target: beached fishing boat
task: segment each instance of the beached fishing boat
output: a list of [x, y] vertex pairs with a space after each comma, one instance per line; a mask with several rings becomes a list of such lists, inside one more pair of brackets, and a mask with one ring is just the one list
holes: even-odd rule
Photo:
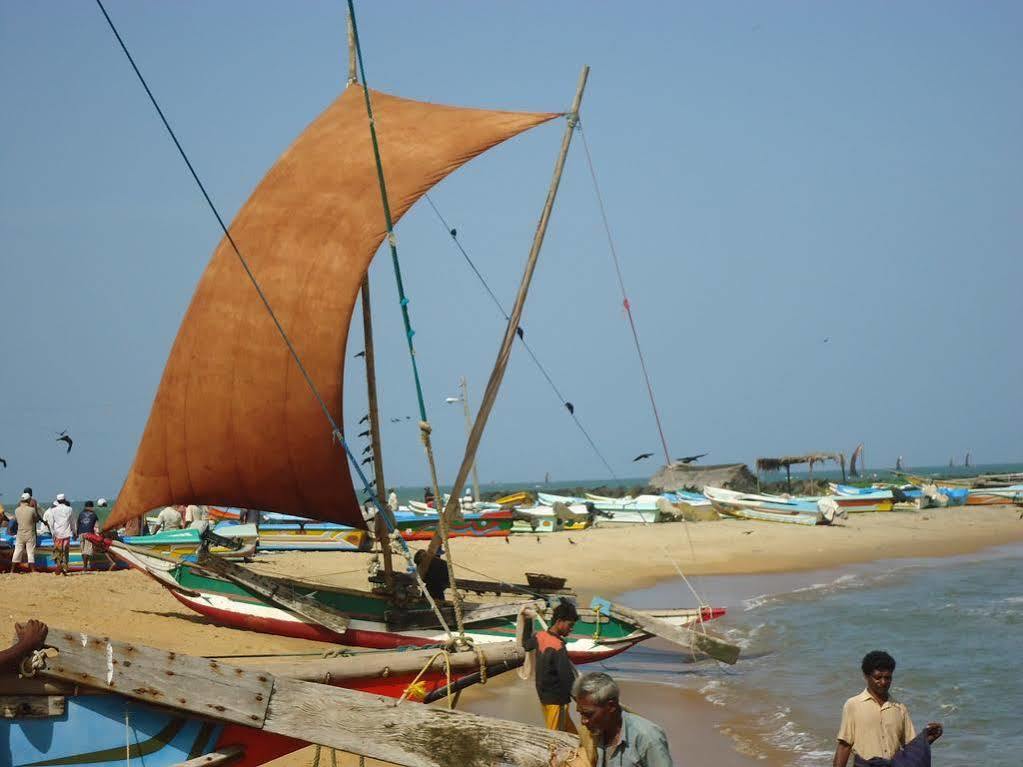
[[23, 659], [24, 678], [0, 674], [0, 754], [10, 767], [68, 766], [119, 767], [136, 763], [149, 767], [218, 766], [254, 767], [313, 743], [400, 765], [442, 765], [464, 763], [424, 734], [438, 729], [458, 741], [459, 753], [480, 755], [497, 746], [503, 763], [539, 767], [549, 764], [565, 743], [573, 744], [569, 736], [548, 734], [538, 728], [417, 705], [395, 707], [394, 697], [425, 703], [450, 699], [449, 694], [521, 665], [525, 653], [513, 641], [489, 647], [491, 658], [475, 652], [449, 653], [432, 650], [360, 654], [349, 657], [258, 659], [258, 665], [238, 659], [201, 658], [51, 627], [45, 653], [34, 653]]
[[539, 503], [551, 506], [557, 503], [572, 506], [592, 504], [597, 510], [609, 512], [611, 516], [602, 516], [595, 521], [597, 525], [654, 523], [662, 521], [663, 513], [658, 507], [656, 501], [661, 497], [649, 495], [616, 499], [601, 496], [585, 497], [566, 496], [547, 493], [538, 493]]
[[[197, 565], [160, 559], [118, 542], [99, 540], [113, 558], [155, 579], [181, 603], [221, 625], [279, 635], [372, 648], [388, 648], [444, 642], [446, 634], [425, 602], [405, 609], [397, 609], [387, 595], [262, 575], [250, 580], [252, 574], [234, 565], [226, 569], [213, 558]], [[569, 653], [576, 664], [606, 659], [650, 637], [656, 628], [621, 617], [602, 615], [580, 608], [581, 618], [567, 642]], [[523, 601], [521, 589], [508, 588], [503, 591], [519, 594], [519, 602], [464, 605], [466, 632], [477, 647], [514, 638], [518, 616], [524, 606], [533, 606], [543, 601], [543, 590], [532, 588]], [[678, 630], [720, 617], [726, 610], [706, 607], [701, 609], [643, 610], [642, 615]], [[338, 619], [323, 621], [321, 615], [302, 615], [266, 595], [286, 591], [308, 600]], [[442, 607], [448, 621], [453, 618], [451, 604]], [[497, 583], [483, 586], [499, 591]]]
[[[365, 550], [370, 542], [367, 532], [350, 526], [269, 512], [260, 515], [258, 552], [299, 551], [354, 551]], [[218, 532], [231, 529], [227, 524], [223, 523], [216, 528]]]
[[[448, 537], [505, 537], [509, 535], [513, 522], [513, 513], [509, 510], [478, 513], [462, 514], [461, 519], [449, 521]], [[431, 540], [439, 529], [439, 515], [428, 516], [424, 515], [411, 515], [405, 516], [395, 514], [396, 528], [406, 541]]]
[[826, 525], [831, 523], [836, 516], [844, 516], [843, 511], [836, 505], [827, 503], [828, 499], [813, 501], [783, 498], [775, 496], [748, 494], [709, 486], [704, 488], [704, 493], [719, 513], [738, 518], [806, 525]]

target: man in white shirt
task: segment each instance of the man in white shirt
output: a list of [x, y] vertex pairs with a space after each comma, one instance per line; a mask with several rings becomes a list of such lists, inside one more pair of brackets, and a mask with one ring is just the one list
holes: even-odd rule
[[183, 522], [181, 513], [173, 506], [167, 506], [158, 515], [156, 527], [153, 532], [157, 533], [168, 530], [178, 530], [183, 528]]
[[53, 540], [53, 551], [56, 568], [55, 574], [68, 575], [68, 556], [70, 541], [74, 534], [74, 516], [71, 508], [62, 493], [57, 496], [52, 505], [43, 515], [43, 520], [49, 529]]

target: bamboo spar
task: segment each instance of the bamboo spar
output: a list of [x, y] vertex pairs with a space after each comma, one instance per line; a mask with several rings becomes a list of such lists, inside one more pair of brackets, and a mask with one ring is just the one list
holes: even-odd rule
[[[589, 70], [589, 66], [584, 66], [581, 72], [556, 164], [548, 194], [538, 223], [523, 276], [495, 364], [489, 379], [467, 443], [464, 456], [451, 491], [450, 499], [443, 512], [445, 518], [450, 518], [456, 511], [466, 480], [475, 461], [476, 453], [505, 372], [539, 254], [553, 207], [568, 151], [574, 131]], [[425, 572], [442, 543], [439, 531], [433, 537], [420, 564], [420, 572]]]

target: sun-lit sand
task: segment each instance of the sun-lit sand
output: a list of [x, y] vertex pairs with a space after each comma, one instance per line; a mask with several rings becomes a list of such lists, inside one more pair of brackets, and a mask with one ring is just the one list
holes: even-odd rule
[[[1023, 541], [1023, 525], [1018, 508], [1008, 506], [925, 510], [921, 512], [858, 514], [831, 528], [726, 520], [714, 522], [601, 528], [560, 534], [515, 536], [509, 539], [457, 539], [452, 543], [455, 564], [468, 577], [522, 582], [526, 570], [565, 576], [586, 603], [593, 594], [611, 596], [677, 577], [672, 559], [688, 574], [766, 573], [823, 568], [879, 559], [964, 554], [995, 545]], [[0, 576], [0, 609], [11, 637], [14, 623], [34, 616], [56, 627], [91, 632], [197, 655], [216, 655], [306, 652], [329, 649], [329, 645], [213, 626], [178, 603], [164, 589], [140, 573], [123, 571], [57, 577], [51, 574]], [[742, 753], [741, 722], [731, 722], [728, 711], [712, 706], [691, 692], [637, 681], [623, 685], [623, 700], [638, 712], [673, 711], [669, 722], [660, 715], [678, 763], [747, 767], [755, 763], [781, 764], [781, 754], [767, 754], [760, 760]], [[352, 586], [364, 585], [369, 554], [337, 553], [289, 553], [260, 557], [257, 569]], [[462, 709], [539, 724], [540, 718], [531, 681], [521, 681], [512, 672], [462, 696]], [[311, 748], [278, 760], [279, 765], [311, 765]], [[344, 756], [338, 763], [344, 767], [358, 763]], [[713, 735], [721, 729], [732, 736]]]

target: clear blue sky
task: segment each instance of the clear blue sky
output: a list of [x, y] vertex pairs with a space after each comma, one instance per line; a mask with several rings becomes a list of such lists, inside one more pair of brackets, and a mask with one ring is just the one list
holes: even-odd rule
[[[1023, 5], [1013, 2], [789, 3], [377, 2], [357, 7], [370, 86], [414, 98], [472, 106], [540, 110], [567, 109], [582, 63], [593, 67], [582, 114], [673, 454], [704, 452], [715, 462], [814, 449], [849, 451], [863, 439], [870, 465], [942, 463], [970, 449], [978, 462], [1021, 459], [1023, 364], [1020, 355], [1023, 183]], [[7, 308], [2, 331], [0, 483], [7, 502], [27, 483], [44, 496], [62, 489], [78, 499], [116, 493], [131, 462], [177, 326], [220, 234], [93, 2], [8, 1], [0, 4], [0, 55], [5, 99], [0, 140], [0, 265]], [[346, 53], [342, 2], [110, 2], [108, 7], [224, 216], [230, 220], [277, 156], [344, 85]], [[630, 458], [659, 448], [579, 141], [572, 153], [523, 323], [529, 339], [619, 474], [633, 477], [657, 469]], [[400, 246], [443, 481], [452, 479], [464, 441], [461, 408], [443, 404], [465, 374], [477, 401], [496, 352], [503, 322], [425, 203], [418, 205], [399, 226]], [[510, 304], [550, 176], [563, 125], [556, 122], [500, 147], [438, 186], [433, 197], [504, 300]], [[601, 477], [605, 472], [523, 351], [517, 348], [479, 458], [482, 480]], [[379, 257], [372, 267], [389, 482], [422, 483], [427, 471], [415, 427], [385, 419], [414, 413], [414, 395], [389, 262]], [[365, 411], [360, 362], [348, 367], [348, 430]], [[77, 441], [69, 456], [52, 440], [65, 427]]]

